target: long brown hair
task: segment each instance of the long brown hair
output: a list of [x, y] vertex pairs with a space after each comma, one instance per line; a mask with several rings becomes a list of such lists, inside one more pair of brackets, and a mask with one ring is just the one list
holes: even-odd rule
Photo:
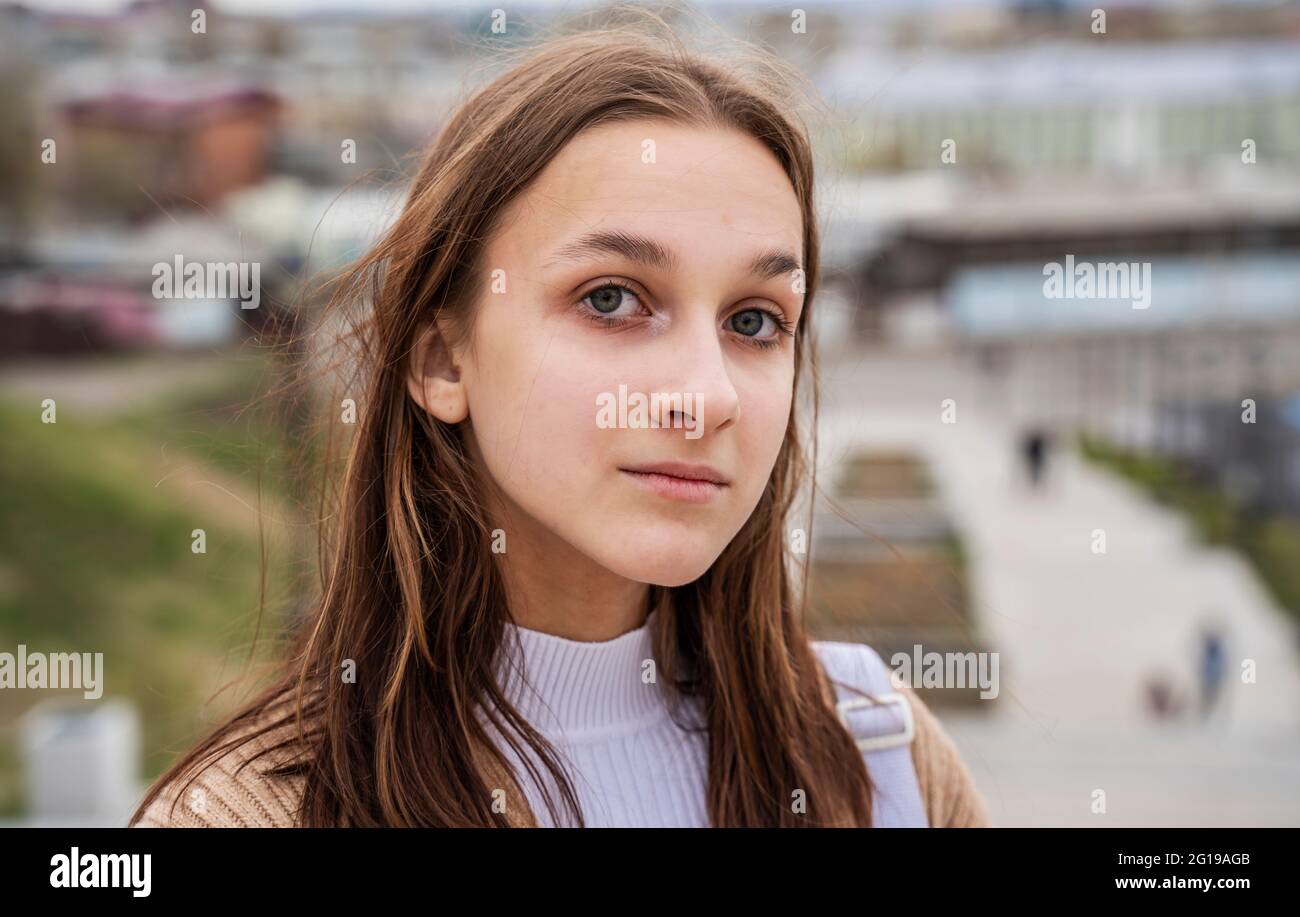
[[[803, 626], [805, 594], [797, 556], [788, 549], [787, 518], [801, 486], [812, 482], [818, 395], [809, 321], [819, 273], [812, 148], [794, 104], [790, 74], [772, 58], [749, 49], [748, 66], [691, 50], [671, 29], [624, 23], [549, 39], [462, 104], [428, 149], [400, 215], [376, 245], [347, 272], [325, 315], [355, 346], [348, 361], [358, 416], [321, 532], [321, 588], [273, 682], [155, 781], [132, 820], [137, 820], [163, 787], [229, 748], [287, 726], [293, 759], [265, 773], [302, 778], [300, 825], [503, 826], [515, 823], [493, 806], [494, 774], [511, 771], [473, 710], [481, 703], [494, 724], [509, 723], [551, 771], [571, 812], [581, 824], [579, 803], [550, 746], [508, 703], [492, 674], [510, 614], [503, 580], [491, 550], [491, 531], [462, 427], [433, 419], [407, 396], [406, 371], [413, 344], [436, 316], [460, 334], [470, 332], [481, 275], [480, 255], [498, 214], [577, 133], [598, 123], [645, 118], [739, 129], [758, 139], [779, 159], [801, 204], [804, 224], [805, 304], [795, 336], [795, 396], [785, 439], [762, 497], [750, 519], [703, 576], [679, 588], [650, 588], [659, 674], [675, 696], [695, 698], [708, 734], [707, 808], [713, 826], [869, 826], [872, 787], [861, 753], [835, 715], [827, 682]], [[338, 676], [349, 659], [359, 674], [354, 683]]]

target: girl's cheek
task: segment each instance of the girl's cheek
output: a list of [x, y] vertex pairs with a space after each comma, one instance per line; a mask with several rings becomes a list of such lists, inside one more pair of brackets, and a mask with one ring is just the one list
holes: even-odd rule
[[[569, 436], [573, 450], [599, 448], [614, 441], [611, 436], [615, 431], [603, 427], [601, 405], [605, 399], [617, 396], [621, 384], [630, 392], [644, 387], [644, 380], [650, 376], [643, 365], [647, 358], [636, 354], [623, 342], [600, 338], [599, 332], [583, 327], [563, 329], [551, 339], [544, 372], [534, 383], [535, 397], [544, 397], [549, 428]], [[589, 452], [592, 459], [598, 456]]]
[[792, 377], [788, 380], [782, 379], [755, 389], [748, 386], [738, 392], [741, 408], [741, 418], [737, 429], [744, 443], [744, 452], [755, 460], [751, 470], [755, 477], [765, 482], [767, 474], [774, 462], [786, 435], [792, 401], [791, 387]]
[[510, 474], [548, 492], [564, 490], [566, 479], [591, 473], [599, 461], [603, 440], [599, 434], [610, 432], [598, 428], [596, 416], [599, 381], [593, 381], [592, 367], [572, 364], [560, 354], [552, 353], [539, 363], [531, 362], [524, 364], [541, 368], [515, 374], [499, 391], [500, 403], [509, 405], [496, 420], [500, 441], [510, 454], [500, 463], [513, 469]]

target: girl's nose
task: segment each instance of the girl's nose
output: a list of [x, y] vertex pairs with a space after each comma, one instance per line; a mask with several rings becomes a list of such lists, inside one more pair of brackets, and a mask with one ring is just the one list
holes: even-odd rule
[[703, 433], [713, 432], [732, 424], [739, 418], [739, 396], [732, 379], [721, 330], [711, 324], [701, 331], [702, 322], [697, 322], [689, 329], [679, 328], [678, 340], [670, 342], [665, 373], [660, 377], [668, 384], [659, 391], [672, 395], [681, 394], [681, 399], [665, 398], [660, 424], [679, 427], [686, 425]]

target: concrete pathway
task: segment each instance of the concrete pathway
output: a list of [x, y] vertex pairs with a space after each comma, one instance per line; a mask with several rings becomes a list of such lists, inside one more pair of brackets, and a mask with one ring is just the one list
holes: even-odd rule
[[[1155, 504], [1128, 483], [1072, 455], [1055, 454], [1047, 487], [1035, 493], [1019, 477], [1013, 430], [1004, 407], [987, 400], [959, 361], [943, 355], [911, 358], [864, 352], [823, 364], [822, 480], [846, 450], [859, 445], [912, 447], [927, 458], [970, 555], [976, 618], [991, 647], [999, 653], [1001, 695], [975, 714], [940, 711], [1000, 825], [1300, 825], [1300, 660], [1296, 626], [1270, 599], [1248, 565], [1232, 552], [1199, 546], [1181, 515]], [[1158, 723], [1146, 712], [1145, 678], [1164, 672], [1189, 702], [1195, 702], [1195, 663], [1199, 628], [1209, 619], [1220, 623], [1227, 640], [1228, 672], [1220, 708], [1207, 723], [1188, 716]], [[1255, 660], [1258, 682], [1243, 685], [1239, 674], [1241, 659]], [[957, 423], [940, 422], [944, 398], [956, 399]], [[1105, 790], [1107, 814], [1092, 813], [1093, 792]], [[1095, 529], [1105, 531], [1106, 553], [1092, 551]]]

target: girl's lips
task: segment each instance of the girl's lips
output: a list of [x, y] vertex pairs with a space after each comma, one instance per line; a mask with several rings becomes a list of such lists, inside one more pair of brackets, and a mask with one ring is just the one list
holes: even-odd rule
[[690, 503], [707, 503], [721, 493], [727, 485], [719, 484], [704, 480], [690, 479], [657, 472], [642, 472], [619, 469], [622, 473], [634, 480], [637, 484], [665, 498]]

